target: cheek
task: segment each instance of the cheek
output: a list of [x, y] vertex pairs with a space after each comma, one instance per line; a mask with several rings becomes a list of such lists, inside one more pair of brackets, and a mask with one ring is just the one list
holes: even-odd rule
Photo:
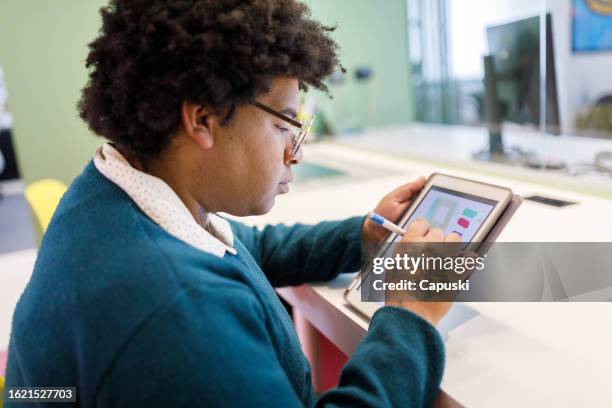
[[252, 169], [255, 173], [251, 176], [256, 176], [259, 180], [260, 184], [272, 185], [276, 185], [281, 181], [285, 171], [284, 158], [285, 146], [283, 137], [278, 131], [262, 136], [261, 141], [253, 150], [251, 159], [256, 168]]
[[267, 160], [260, 160], [257, 176], [258, 180], [258, 184], [262, 190], [261, 193], [265, 194], [269, 193], [273, 190], [275, 193], [278, 183], [282, 181], [283, 171], [282, 159], [279, 159], [277, 156], [269, 155]]

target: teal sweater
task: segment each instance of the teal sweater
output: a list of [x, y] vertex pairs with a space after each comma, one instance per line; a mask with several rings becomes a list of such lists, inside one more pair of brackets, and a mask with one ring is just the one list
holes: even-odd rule
[[291, 320], [272, 287], [332, 279], [340, 272], [359, 269], [362, 217], [339, 222], [324, 222], [314, 226], [269, 226], [262, 231], [233, 222], [237, 255], [226, 253], [222, 259], [203, 252], [173, 237], [148, 218], [122, 190], [106, 178], [90, 163], [65, 194], [45, 235], [32, 277], [15, 310], [8, 359], [6, 387], [41, 386], [76, 386], [79, 406], [153, 407], [206, 407], [387, 406], [418, 407], [431, 405], [441, 381], [444, 360], [443, 345], [436, 329], [409, 311], [384, 306], [374, 315], [368, 332], [342, 371], [340, 385], [317, 398], [312, 389], [310, 367], [302, 352]]

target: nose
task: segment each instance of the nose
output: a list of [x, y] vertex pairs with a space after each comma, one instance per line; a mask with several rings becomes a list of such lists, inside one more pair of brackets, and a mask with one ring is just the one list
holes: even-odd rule
[[286, 149], [285, 153], [286, 157], [285, 163], [288, 165], [297, 165], [302, 160], [303, 156], [303, 150], [301, 146], [300, 146], [297, 151], [292, 157], [291, 154], [291, 148]]

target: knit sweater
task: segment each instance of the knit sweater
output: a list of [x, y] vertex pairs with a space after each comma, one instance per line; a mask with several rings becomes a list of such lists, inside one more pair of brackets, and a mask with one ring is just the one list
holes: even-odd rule
[[368, 331], [342, 371], [339, 386], [317, 397], [312, 388], [310, 367], [303, 354], [291, 320], [272, 287], [333, 279], [341, 272], [359, 269], [362, 217], [314, 225], [270, 226], [260, 230], [231, 221], [236, 254], [226, 253], [220, 257], [202, 251], [174, 237], [144, 214], [127, 194], [89, 163], [62, 199], [43, 240], [31, 279], [22, 295], [14, 313], [7, 368], [6, 387], [77, 386], [78, 406], [154, 407], [204, 407], [390, 406], [413, 407], [429, 406], [437, 394], [444, 363], [443, 344], [435, 328], [421, 318], [405, 310], [384, 306], [374, 315]]

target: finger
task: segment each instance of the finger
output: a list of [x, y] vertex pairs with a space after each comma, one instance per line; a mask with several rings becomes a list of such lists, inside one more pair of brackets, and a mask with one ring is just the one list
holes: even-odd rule
[[450, 256], [455, 256], [459, 255], [462, 248], [462, 243], [461, 236], [458, 232], [453, 232], [444, 237], [444, 242], [450, 245], [444, 245], [444, 249], [448, 254]]
[[415, 241], [420, 239], [424, 237], [429, 231], [429, 224], [427, 220], [423, 218], [418, 218], [411, 223], [408, 227], [405, 235], [404, 236], [402, 241], [406, 242]]
[[439, 228], [432, 228], [434, 229], [430, 229], [430, 230], [425, 237], [426, 242], [444, 242], [444, 231]]
[[454, 232], [453, 232], [449, 234], [448, 234], [445, 239], [444, 242], [452, 242], [450, 243], [457, 242], [461, 242], [461, 237], [458, 233]]
[[411, 199], [414, 195], [416, 193], [421, 190], [425, 183], [425, 177], [419, 177], [418, 179], [410, 183], [401, 186], [396, 189], [388, 195], [398, 202], [403, 202]]

